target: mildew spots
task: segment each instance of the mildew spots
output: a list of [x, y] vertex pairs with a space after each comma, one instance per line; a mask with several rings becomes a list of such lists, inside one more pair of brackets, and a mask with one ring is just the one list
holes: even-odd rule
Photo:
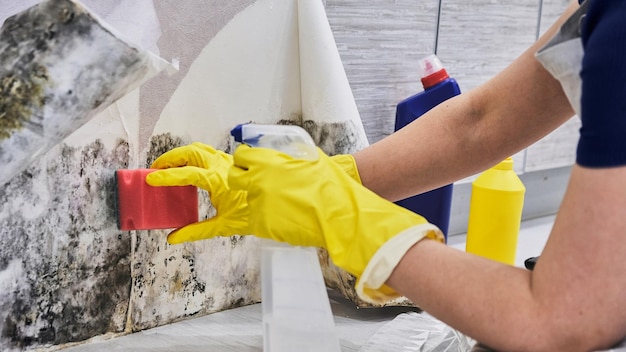
[[[243, 236], [237, 236], [230, 238], [219, 238], [175, 245], [167, 245], [166, 236], [170, 230], [138, 231], [133, 256], [133, 290], [135, 294], [130, 311], [132, 330], [137, 331], [180, 320], [186, 317], [195, 316], [239, 306], [258, 302], [260, 298], [259, 272], [258, 243]], [[151, 164], [153, 160], [165, 152], [188, 143], [182, 139], [166, 133], [152, 137], [147, 155], [146, 165]], [[207, 191], [200, 190], [199, 210], [204, 219], [215, 216], [215, 209], [211, 206]]]
[[98, 140], [83, 147], [57, 146], [34, 164], [0, 189], [0, 275], [12, 289], [0, 289], [0, 351], [20, 350], [49, 345], [57, 345], [84, 340], [101, 334], [124, 331], [130, 295], [130, 237], [117, 230], [113, 206], [115, 198], [113, 175], [115, 169], [126, 167], [128, 162], [128, 144], [121, 140], [110, 151]]
[[149, 167], [159, 156], [168, 151], [177, 147], [182, 146], [186, 144], [182, 138], [173, 136], [169, 133], [165, 133], [159, 135], [153, 136], [150, 140], [150, 146], [147, 154], [146, 167]]
[[359, 127], [353, 121], [326, 123], [321, 123], [311, 120], [305, 120], [302, 124], [298, 123], [299, 119], [291, 120], [280, 120], [277, 124], [288, 125], [298, 125], [308, 132], [317, 146], [329, 155], [344, 154], [348, 154], [356, 152], [365, 142], [359, 140]]
[[[47, 64], [56, 61], [48, 59], [53, 53], [52, 48], [59, 44], [58, 32], [68, 29], [58, 27], [70, 25], [76, 28], [78, 33], [83, 34], [92, 24], [93, 20], [85, 19], [74, 21], [77, 16], [88, 17], [86, 13], [75, 14], [74, 5], [68, 2], [58, 2], [51, 8], [42, 8], [41, 13], [34, 8], [8, 18], [0, 33], [0, 43], [5, 43], [0, 51], [0, 141], [9, 138], [13, 132], [26, 127], [39, 134], [43, 133], [42, 118], [42, 109], [46, 102], [46, 87], [51, 87]], [[54, 16], [58, 10], [58, 17]]]
[[46, 85], [46, 68], [37, 64], [29, 75], [20, 76], [13, 73], [0, 77], [0, 140], [6, 139], [10, 137], [13, 131], [22, 129], [26, 125], [30, 123], [33, 130], [37, 130], [40, 134], [44, 132], [40, 121], [33, 117], [33, 113], [41, 108], [44, 104], [45, 99], [43, 86]]

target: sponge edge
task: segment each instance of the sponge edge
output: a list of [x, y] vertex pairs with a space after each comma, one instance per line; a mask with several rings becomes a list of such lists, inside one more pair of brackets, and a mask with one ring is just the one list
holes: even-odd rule
[[199, 221], [198, 214], [198, 191], [196, 186], [176, 186], [156, 187], [148, 185], [145, 180], [147, 174], [156, 171], [156, 169], [137, 169], [131, 170], [123, 169], [116, 171], [118, 226], [119, 230], [138, 230], [167, 229], [178, 228]]

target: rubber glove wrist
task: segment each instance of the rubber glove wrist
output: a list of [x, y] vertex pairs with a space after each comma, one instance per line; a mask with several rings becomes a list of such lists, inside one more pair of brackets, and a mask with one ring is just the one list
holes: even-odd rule
[[332, 160], [352, 178], [360, 184], [362, 183], [354, 157], [350, 154], [340, 154], [329, 157]]
[[373, 304], [383, 304], [400, 296], [396, 291], [385, 285], [395, 268], [410, 248], [420, 241], [426, 238], [443, 242], [444, 240], [442, 233], [435, 225], [429, 223], [418, 225], [407, 229], [392, 238], [379, 248], [369, 261], [362, 274], [355, 286], [357, 294], [364, 300]]

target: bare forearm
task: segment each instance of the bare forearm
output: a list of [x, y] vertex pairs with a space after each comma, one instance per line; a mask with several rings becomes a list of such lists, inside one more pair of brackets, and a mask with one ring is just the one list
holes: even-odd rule
[[529, 272], [471, 255], [429, 240], [423, 240], [411, 249], [396, 268], [387, 284], [408, 297], [419, 306], [434, 316], [475, 339], [496, 349], [502, 348], [508, 351], [524, 350], [523, 346], [529, 342], [541, 340], [540, 334], [549, 332], [533, 329], [530, 323], [536, 316], [535, 308], [530, 292], [530, 276]]
[[450, 183], [486, 168], [500, 156], [485, 152], [491, 147], [484, 141], [479, 141], [479, 113], [471, 110], [473, 91], [444, 102], [425, 115], [388, 137], [354, 155], [363, 185], [385, 198], [394, 201]]
[[[619, 306], [603, 307], [597, 303], [604, 300], [620, 304], [619, 295], [602, 293], [596, 288], [610, 285], [610, 280], [603, 280], [602, 286], [590, 284], [560, 286], [554, 279], [538, 280], [533, 278], [534, 273], [518, 268], [487, 260], [446, 246], [431, 240], [424, 240], [415, 245], [401, 261], [386, 283], [406, 296], [423, 309], [444, 322], [495, 350], [502, 351], [589, 351], [607, 348], [618, 341], [623, 333], [615, 320], [621, 318], [614, 314]], [[557, 274], [567, 279], [577, 275], [570, 267], [567, 272]], [[611, 330], [601, 330], [610, 326]], [[542, 257], [543, 265], [547, 261]], [[555, 258], [549, 258], [553, 263]]]
[[429, 240], [420, 241], [408, 251], [389, 278], [387, 284], [439, 319], [497, 350], [572, 351], [588, 351], [608, 348], [624, 337], [626, 326], [623, 289], [626, 285], [626, 277], [621, 269], [626, 250], [625, 242], [615, 240], [615, 236], [626, 232], [626, 218], [614, 209], [626, 209], [626, 192], [622, 180], [626, 178], [626, 167], [603, 169], [585, 169], [575, 165], [560, 211], [540, 260], [532, 272], [490, 261]]

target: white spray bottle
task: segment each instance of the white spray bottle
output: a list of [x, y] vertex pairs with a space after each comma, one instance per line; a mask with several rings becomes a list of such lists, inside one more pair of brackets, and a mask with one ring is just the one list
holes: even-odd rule
[[[294, 351], [307, 352], [340, 352], [341, 350], [316, 249], [311, 247], [296, 247], [269, 240], [263, 240], [261, 261], [264, 352], [290, 352]], [[309, 134], [299, 126], [285, 125], [240, 124], [230, 132], [236, 141], [255, 147], [271, 148], [301, 159], [315, 160], [319, 157], [316, 146]]]

